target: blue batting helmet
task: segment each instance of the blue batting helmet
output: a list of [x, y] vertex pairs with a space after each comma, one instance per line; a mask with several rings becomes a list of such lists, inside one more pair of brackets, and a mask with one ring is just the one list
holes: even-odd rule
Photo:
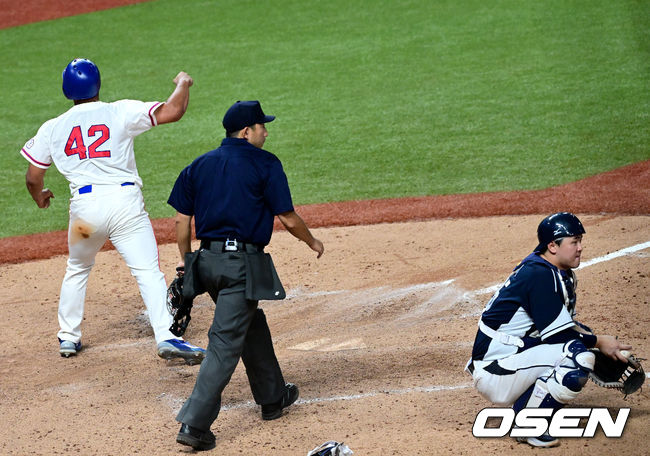
[[547, 248], [548, 244], [561, 238], [577, 236], [585, 233], [585, 229], [580, 221], [574, 214], [567, 212], [560, 212], [551, 215], [542, 220], [538, 227], [537, 233], [539, 244], [535, 249], [535, 252], [543, 253]]
[[101, 84], [100, 74], [98, 68], [92, 61], [78, 57], [70, 62], [63, 71], [62, 76], [63, 80], [62, 85], [63, 92], [66, 98], [73, 100], [83, 100], [92, 98], [98, 95]]

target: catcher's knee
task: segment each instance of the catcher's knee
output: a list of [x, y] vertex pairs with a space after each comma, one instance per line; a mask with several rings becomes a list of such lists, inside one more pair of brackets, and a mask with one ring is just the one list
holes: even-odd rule
[[557, 409], [576, 398], [588, 380], [589, 374], [593, 371], [595, 360], [594, 354], [587, 349], [581, 341], [574, 340], [565, 344], [563, 348], [563, 357], [559, 365], [555, 367], [549, 375], [538, 378], [535, 383], [515, 402], [515, 408], [519, 409], [524, 407], [551, 408]]
[[577, 368], [589, 372], [593, 371], [595, 363], [595, 357], [594, 353], [588, 350], [580, 340], [573, 340], [564, 344], [563, 350], [564, 356], [572, 361]]
[[576, 398], [579, 393], [589, 379], [589, 375], [593, 370], [595, 362], [595, 355], [587, 349], [581, 341], [574, 340], [565, 344], [563, 348], [564, 358], [560, 364], [554, 370], [547, 382], [549, 392], [559, 403], [566, 403]]

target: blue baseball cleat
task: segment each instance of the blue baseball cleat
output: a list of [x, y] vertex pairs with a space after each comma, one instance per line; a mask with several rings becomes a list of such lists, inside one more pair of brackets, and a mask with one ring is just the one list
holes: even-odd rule
[[76, 355], [78, 351], [82, 350], [82, 345], [80, 341], [76, 343], [67, 340], [63, 340], [59, 339], [60, 347], [59, 351], [61, 356], [67, 358]]
[[199, 347], [193, 345], [186, 341], [179, 339], [169, 339], [161, 342], [157, 345], [158, 355], [162, 358], [169, 360], [173, 358], [182, 358], [189, 365], [200, 364], [205, 356], [205, 350]]

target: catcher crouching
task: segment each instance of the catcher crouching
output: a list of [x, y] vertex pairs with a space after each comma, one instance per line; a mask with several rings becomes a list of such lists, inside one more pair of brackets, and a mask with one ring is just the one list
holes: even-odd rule
[[[575, 215], [567, 212], [560, 212], [547, 217], [539, 224], [537, 232], [539, 244], [534, 251], [520, 262], [506, 281], [488, 302], [480, 318], [471, 358], [464, 369], [473, 377], [474, 385], [482, 396], [499, 406], [512, 406], [516, 414], [524, 408], [552, 408], [553, 413], [577, 397], [589, 378], [601, 386], [618, 389], [625, 395], [635, 392], [642, 386], [645, 376], [639, 360], [628, 352], [632, 347], [609, 335], [595, 335], [589, 327], [575, 320], [577, 279], [573, 271], [580, 263], [582, 237], [585, 232], [583, 225]], [[559, 440], [546, 432], [538, 437], [517, 438], [521, 442], [536, 447], [551, 447], [559, 444]]]

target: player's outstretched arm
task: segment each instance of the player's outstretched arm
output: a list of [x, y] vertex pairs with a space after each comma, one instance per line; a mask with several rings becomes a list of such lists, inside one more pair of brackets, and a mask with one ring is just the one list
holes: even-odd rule
[[158, 125], [179, 121], [185, 113], [189, 102], [189, 89], [193, 84], [193, 80], [186, 72], [180, 71], [173, 81], [176, 87], [165, 103], [162, 104], [155, 112], [156, 120]]
[[26, 174], [26, 185], [29, 192], [39, 208], [48, 208], [50, 204], [50, 198], [54, 198], [53, 192], [46, 188], [44, 190], [44, 176], [47, 169], [40, 168], [30, 164]]
[[303, 220], [295, 211], [283, 213], [278, 215], [278, 217], [287, 230], [295, 237], [306, 243], [314, 251], [318, 253], [317, 258], [321, 257], [324, 251], [324, 246], [322, 242], [314, 237], [311, 233]]

